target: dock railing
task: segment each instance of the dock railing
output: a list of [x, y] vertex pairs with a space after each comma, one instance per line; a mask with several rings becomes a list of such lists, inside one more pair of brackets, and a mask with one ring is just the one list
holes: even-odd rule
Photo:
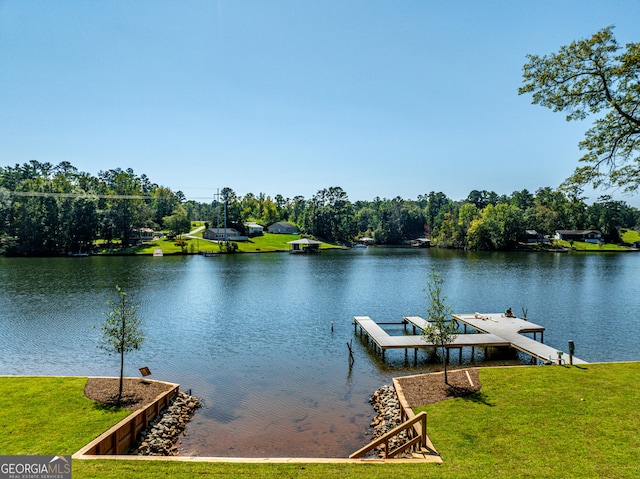
[[[408, 450], [415, 451], [420, 451], [427, 448], [427, 413], [423, 411], [390, 431], [371, 442], [366, 446], [355, 452], [348, 457], [352, 459], [360, 458], [369, 452], [377, 448], [379, 445], [384, 444], [384, 451], [383, 449], [384, 458], [391, 458]], [[395, 449], [391, 450], [389, 444], [392, 438], [398, 436], [406, 430], [409, 439]]]

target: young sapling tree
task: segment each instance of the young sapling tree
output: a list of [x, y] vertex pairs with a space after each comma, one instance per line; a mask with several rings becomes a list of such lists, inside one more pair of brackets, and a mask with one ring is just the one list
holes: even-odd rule
[[428, 322], [422, 331], [422, 338], [427, 342], [435, 345], [441, 349], [444, 371], [444, 381], [448, 385], [446, 346], [455, 341], [458, 333], [457, 325], [451, 318], [451, 309], [446, 302], [446, 296], [443, 295], [442, 288], [444, 281], [439, 273], [433, 266], [431, 270], [427, 275], [427, 285], [424, 289], [427, 293], [427, 297], [429, 304], [427, 315]]
[[101, 328], [102, 335], [99, 347], [111, 353], [120, 354], [120, 366], [119, 389], [117, 401], [118, 406], [121, 404], [123, 392], [124, 362], [124, 357], [125, 353], [131, 352], [140, 348], [145, 339], [141, 327], [141, 321], [137, 315], [136, 311], [136, 307], [129, 302], [124, 291], [118, 286], [116, 286], [118, 296], [117, 300], [108, 300], [107, 303], [111, 309], [104, 314], [107, 316]]

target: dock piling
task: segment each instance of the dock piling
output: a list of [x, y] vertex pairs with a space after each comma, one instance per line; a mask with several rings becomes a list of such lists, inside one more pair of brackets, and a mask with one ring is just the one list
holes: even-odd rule
[[349, 351], [349, 363], [350, 367], [353, 366], [355, 359], [354, 361], [354, 356], [352, 346], [352, 341], [351, 339], [349, 343], [346, 343]]

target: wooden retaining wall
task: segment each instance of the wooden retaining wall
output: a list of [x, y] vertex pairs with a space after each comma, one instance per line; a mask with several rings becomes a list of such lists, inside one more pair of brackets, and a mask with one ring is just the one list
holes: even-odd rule
[[136, 446], [136, 440], [139, 433], [148, 427], [151, 422], [164, 410], [177, 395], [179, 391], [179, 385], [171, 383], [164, 383], [172, 386], [172, 389], [158, 395], [153, 402], [129, 415], [117, 424], [82, 448], [71, 457], [76, 458], [87, 455], [116, 455], [127, 454], [132, 448]]

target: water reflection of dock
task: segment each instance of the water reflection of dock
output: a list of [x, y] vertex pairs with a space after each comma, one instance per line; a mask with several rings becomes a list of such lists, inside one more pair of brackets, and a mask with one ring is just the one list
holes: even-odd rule
[[[451, 349], [458, 349], [461, 357], [463, 347], [472, 347], [472, 356], [476, 347], [486, 348], [491, 347], [511, 347], [519, 350], [538, 360], [559, 364], [558, 350], [543, 343], [544, 337], [544, 327], [519, 318], [508, 318], [499, 313], [484, 314], [477, 313], [473, 314], [454, 314], [453, 318], [464, 325], [464, 332], [457, 335], [455, 340], [446, 346], [448, 359]], [[404, 316], [402, 323], [377, 323], [368, 316], [354, 316], [354, 327], [356, 331], [360, 328], [360, 335], [365, 335], [380, 353], [384, 362], [386, 349], [405, 349], [406, 354], [410, 348], [414, 350], [414, 363], [417, 362], [417, 349], [432, 349], [439, 346], [426, 342], [419, 333], [428, 322], [420, 316]], [[397, 324], [412, 325], [414, 335], [406, 335], [394, 336], [388, 334], [379, 324]], [[573, 356], [573, 364], [583, 364], [587, 362]], [[568, 354], [563, 354], [562, 363], [567, 363], [569, 359]], [[472, 334], [466, 333], [469, 327], [478, 332]], [[523, 335], [526, 333], [533, 333], [533, 339]], [[540, 333], [540, 341], [535, 340]]]

